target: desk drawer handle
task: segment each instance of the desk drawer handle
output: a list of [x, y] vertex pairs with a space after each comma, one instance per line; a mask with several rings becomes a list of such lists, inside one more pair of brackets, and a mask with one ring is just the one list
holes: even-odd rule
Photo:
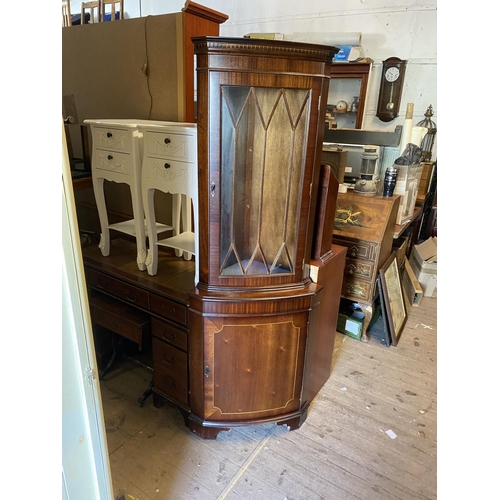
[[108, 155], [107, 158], [109, 160], [113, 160], [113, 156], [112, 155]]
[[[170, 307], [170, 311], [173, 315], [174, 313], [175, 315], [176, 311], [175, 307]], [[164, 304], [160, 304], [160, 307], [163, 311], [165, 308]]]
[[167, 375], [163, 377], [163, 378], [165, 382], [170, 382], [171, 386], [174, 388], [176, 388], [176, 386], [174, 378], [168, 375]]
[[167, 341], [170, 342], [174, 342], [174, 341], [176, 337], [175, 333], [171, 333], [169, 338], [166, 337], [166, 331], [165, 329], [161, 329], [162, 334], [162, 338]]
[[104, 279], [98, 278], [97, 281], [97, 287], [102, 289], [106, 289], [108, 286], [108, 282]]
[[164, 139], [164, 143], [168, 145], [171, 141], [168, 137]]
[[106, 136], [109, 138], [113, 137], [112, 136], [112, 133], [111, 132], [107, 132]]
[[356, 247], [351, 247], [350, 250], [350, 254], [352, 257], [356, 257], [356, 256], [358, 252], [358, 248]]
[[136, 293], [132, 296], [131, 297], [131, 292], [127, 289], [126, 288], [125, 293], [126, 297], [129, 301], [134, 302], [134, 303], [138, 301], [139, 297], [137, 293]]
[[168, 163], [165, 163], [164, 166], [165, 169], [168, 169], [172, 166]]
[[176, 360], [174, 356], [172, 356], [169, 360], [164, 352], [163, 354], [162, 352], [163, 357], [163, 361], [167, 364], [170, 365], [174, 365], [176, 362]]

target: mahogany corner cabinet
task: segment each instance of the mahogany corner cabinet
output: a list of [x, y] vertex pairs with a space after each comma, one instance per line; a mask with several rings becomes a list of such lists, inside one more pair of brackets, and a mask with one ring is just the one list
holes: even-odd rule
[[325, 115], [332, 58], [338, 49], [327, 46], [272, 40], [196, 36], [193, 40], [197, 63], [199, 224], [199, 282], [189, 295], [189, 330], [190, 430], [204, 438], [215, 438], [220, 431], [236, 426], [275, 422], [297, 429], [307, 417], [307, 409], [314, 394], [304, 386], [307, 348], [315, 309], [322, 299], [322, 286], [310, 280], [310, 263], [316, 208]]

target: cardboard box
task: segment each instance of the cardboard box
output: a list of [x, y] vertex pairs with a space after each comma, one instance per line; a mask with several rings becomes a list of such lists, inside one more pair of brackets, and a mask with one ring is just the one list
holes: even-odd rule
[[437, 237], [433, 237], [420, 244], [413, 247], [410, 262], [411, 267], [414, 272], [417, 279], [422, 288], [424, 296], [437, 298]]
[[411, 165], [394, 165], [398, 170], [394, 194], [401, 196], [400, 204], [396, 220], [396, 224], [400, 225], [410, 221], [414, 213], [420, 181], [423, 169], [423, 163]]
[[364, 313], [358, 311], [354, 311], [349, 314], [346, 314], [339, 312], [338, 316], [337, 325], [337, 331], [345, 334], [355, 339], [360, 340], [362, 333], [363, 326], [364, 320]]

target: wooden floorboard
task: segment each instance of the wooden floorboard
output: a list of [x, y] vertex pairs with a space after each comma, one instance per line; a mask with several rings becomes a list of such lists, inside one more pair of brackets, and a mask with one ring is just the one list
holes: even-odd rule
[[397, 346], [385, 347], [373, 338], [366, 344], [337, 333], [331, 376], [310, 406], [308, 417], [300, 429], [290, 432], [286, 427], [273, 424], [235, 428], [219, 434], [216, 440], [203, 440], [188, 431], [176, 406], [166, 403], [159, 409], [154, 407], [149, 397], [141, 408], [137, 400], [151, 380], [151, 371], [127, 360], [100, 382], [115, 500], [199, 499], [206, 500], [242, 499], [283, 500], [348, 500], [355, 499], [378, 500], [419, 500], [437, 499], [437, 299], [424, 297], [419, 307], [412, 307]]

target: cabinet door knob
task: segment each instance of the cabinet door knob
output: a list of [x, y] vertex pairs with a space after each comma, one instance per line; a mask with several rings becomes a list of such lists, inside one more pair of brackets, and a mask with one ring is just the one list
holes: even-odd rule
[[108, 160], [112, 160], [113, 158], [113, 156], [112, 155], [108, 155], [107, 158]]
[[112, 133], [111, 132], [107, 132], [107, 134], [106, 134], [108, 138], [111, 138], [112, 137]]
[[205, 366], [204, 373], [205, 376], [208, 377], [210, 372], [210, 368], [207, 366]]
[[164, 166], [165, 169], [169, 169], [170, 168], [170, 164], [169, 163], [165, 163]]
[[164, 139], [164, 143], [167, 144], [169, 144], [171, 141], [168, 137]]

